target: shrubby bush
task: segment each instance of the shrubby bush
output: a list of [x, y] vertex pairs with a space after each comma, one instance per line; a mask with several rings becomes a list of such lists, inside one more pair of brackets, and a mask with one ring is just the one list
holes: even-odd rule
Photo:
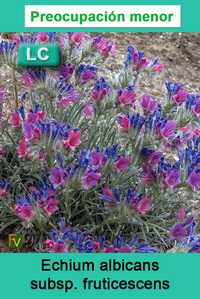
[[[149, 61], [144, 54], [132, 46], [128, 46], [124, 67], [119, 73], [109, 71], [106, 66], [110, 56], [115, 54], [115, 45], [102, 36], [92, 39], [84, 33], [69, 33], [65, 34], [47, 33], [38, 33], [33, 36], [14, 36], [12, 42], [2, 41], [0, 45], [1, 71], [6, 63], [13, 70], [16, 95], [15, 104], [7, 95], [7, 85], [0, 93], [0, 166], [0, 211], [1, 233], [12, 228], [12, 232], [24, 233], [27, 244], [37, 251], [68, 252], [200, 252], [200, 237], [198, 233], [199, 214], [198, 209], [198, 198], [200, 183], [200, 154], [199, 150], [200, 138], [199, 120], [200, 112], [200, 95], [192, 94], [185, 90], [181, 83], [166, 82], [166, 93], [163, 99], [157, 99], [151, 94], [139, 94], [138, 89], [139, 83], [153, 78], [164, 69], [164, 65], [157, 60]], [[40, 67], [22, 67], [17, 64], [18, 46], [24, 43], [56, 43], [60, 45], [61, 66], [44, 69]], [[20, 73], [22, 89], [16, 85], [16, 73]], [[4, 109], [7, 103], [13, 108], [7, 114]], [[21, 90], [27, 89], [19, 97]]]

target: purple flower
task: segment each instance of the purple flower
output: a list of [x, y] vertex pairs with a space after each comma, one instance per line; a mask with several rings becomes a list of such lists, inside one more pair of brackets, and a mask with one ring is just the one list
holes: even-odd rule
[[155, 166], [157, 165], [160, 159], [163, 154], [163, 152], [155, 152], [151, 154], [147, 157], [148, 164], [154, 167]]
[[144, 113], [150, 113], [154, 112], [157, 108], [158, 101], [156, 100], [152, 100], [150, 96], [151, 95], [146, 94], [142, 96], [142, 101], [140, 103], [141, 107], [144, 109]]
[[73, 65], [69, 63], [67, 64], [60, 65], [60, 69], [59, 76], [62, 76], [65, 80], [71, 77], [73, 73], [75, 68], [74, 65]]
[[34, 139], [35, 137], [34, 132], [31, 125], [26, 121], [24, 123], [24, 128], [23, 132], [25, 139], [26, 143], [27, 142]]
[[102, 167], [102, 161], [103, 157], [101, 153], [99, 151], [95, 150], [91, 152], [91, 164], [93, 169], [103, 168]]
[[181, 183], [181, 180], [180, 182], [179, 178], [181, 174], [182, 173], [172, 170], [170, 172], [165, 174], [165, 180], [164, 178], [165, 183], [169, 186], [172, 191], [173, 189], [176, 185], [177, 185]]
[[173, 228], [169, 229], [170, 233], [171, 237], [170, 235], [170, 240], [177, 240], [181, 241], [182, 239], [183, 238], [188, 235], [188, 230], [183, 228], [183, 225], [181, 224], [176, 224]]
[[162, 137], [165, 137], [163, 138], [168, 139], [174, 136], [175, 135], [174, 131], [177, 126], [177, 124], [178, 123], [174, 122], [168, 120], [165, 126], [165, 127], [160, 130]]
[[0, 156], [2, 156], [4, 152], [3, 148], [0, 147]]
[[178, 91], [173, 97], [174, 102], [179, 106], [185, 101], [188, 95], [188, 92], [181, 89], [178, 90]]
[[97, 182], [100, 181], [101, 177], [101, 173], [97, 173], [90, 171], [88, 172], [87, 172], [86, 176], [82, 178], [82, 180], [84, 184], [85, 189], [89, 189], [90, 187], [95, 186], [99, 183]]
[[66, 185], [65, 184], [67, 177], [67, 173], [65, 172], [60, 168], [52, 168], [51, 171], [51, 175], [49, 177], [50, 182], [52, 183], [55, 189], [62, 185]]
[[92, 117], [93, 117], [94, 113], [93, 105], [89, 103], [88, 103], [84, 105], [86, 106], [85, 107], [83, 111], [85, 114], [86, 115]]
[[89, 82], [95, 78], [96, 76], [96, 71], [90, 71], [88, 68], [86, 71], [80, 74], [81, 82], [84, 83]]
[[193, 111], [196, 115], [198, 118], [200, 115], [200, 97], [196, 100], [196, 104], [191, 107]]
[[195, 191], [200, 188], [200, 173], [192, 172], [190, 175], [189, 179], [185, 182], [191, 186], [193, 191]]
[[7, 91], [7, 89], [2, 90], [4, 91], [0, 91], [0, 102], [2, 102], [5, 94]]

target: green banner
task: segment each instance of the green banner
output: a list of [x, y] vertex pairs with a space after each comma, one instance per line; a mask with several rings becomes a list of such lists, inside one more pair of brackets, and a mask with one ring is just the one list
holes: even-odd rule
[[200, 265], [200, 261], [198, 255], [192, 254], [106, 254], [36, 254], [3, 254], [0, 256], [1, 270], [1, 276], [0, 285], [2, 298], [35, 298], [40, 299], [46, 296], [50, 299], [56, 296], [60, 298], [87, 298], [92, 295], [96, 298], [109, 298], [112, 296], [126, 296], [126, 298], [139, 298], [170, 299], [180, 298], [185, 299], [194, 296], [198, 299], [199, 289], [199, 279], [198, 270]]
[[[43, 0], [42, 2], [38, 0], [30, 1], [25, 0], [17, 1], [11, 0], [8, 2], [4, 1], [1, 5], [2, 11], [0, 22], [1, 32], [24, 32], [47, 31], [56, 31], [60, 32], [75, 31], [81, 31], [100, 32], [104, 31], [129, 32], [174, 32], [199, 32], [199, 20], [200, 2], [196, 0], [191, 1], [181, 0], [153, 0], [150, 2], [149, 0], [143, 1], [139, 1], [137, 0], [133, 1], [127, 0], [122, 2], [118, 0], [119, 1], [108, 1], [102, 0], [100, 4], [94, 2], [90, 0], [86, 1], [81, 1], [79, 0], [74, 3], [70, 3], [63, 0], [54, 1], [52, 0]], [[109, 15], [116, 11], [118, 5], [144, 5], [142, 6], [163, 5], [167, 6], [170, 5], [177, 5], [181, 6], [181, 14], [180, 27], [151, 28], [151, 25], [147, 24], [145, 28], [134, 28], [134, 22], [132, 27], [122, 28], [120, 26], [113, 28], [106, 28], [105, 25], [102, 31], [101, 25], [101, 21], [98, 28], [93, 28], [94, 21], [91, 18], [91, 28], [84, 28], [84, 24], [78, 27], [76, 25], [74, 28], [70, 27], [70, 30], [67, 26], [67, 21], [65, 28], [61, 27], [51, 28], [48, 27], [44, 28], [33, 28], [25, 27], [25, 5], [38, 5], [38, 7], [42, 5], [55, 5], [55, 10], [58, 5], [65, 5], [67, 6], [72, 4], [77, 6], [77, 13], [81, 12], [80, 9], [80, 5], [100, 5], [104, 8], [104, 5], [110, 5], [110, 9], [107, 13]], [[145, 13], [143, 17], [144, 21], [149, 21], [150, 16]], [[47, 17], [48, 20], [53, 21], [50, 13]], [[161, 21], [165, 21], [164, 16], [162, 13]], [[59, 20], [59, 16], [57, 16], [55, 21]]]

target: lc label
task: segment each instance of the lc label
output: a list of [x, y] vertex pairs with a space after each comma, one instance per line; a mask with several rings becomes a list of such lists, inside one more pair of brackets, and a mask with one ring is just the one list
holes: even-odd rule
[[59, 46], [54, 44], [23, 44], [19, 46], [18, 51], [18, 64], [22, 66], [55, 66], [59, 65], [60, 61], [59, 50]]

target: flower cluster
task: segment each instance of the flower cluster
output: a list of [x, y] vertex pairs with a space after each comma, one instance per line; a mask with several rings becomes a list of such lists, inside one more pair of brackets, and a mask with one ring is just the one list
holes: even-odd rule
[[87, 232], [82, 232], [78, 229], [73, 228], [69, 226], [65, 226], [65, 218], [61, 218], [59, 224], [58, 222], [59, 227], [59, 231], [54, 230], [50, 233], [52, 240], [48, 239], [44, 243], [46, 247], [50, 253], [66, 253], [70, 252], [87, 253], [153, 253], [157, 252], [157, 249], [153, 247], [148, 247], [148, 243], [144, 242], [139, 245], [135, 246], [137, 243], [139, 238], [133, 236], [130, 242], [126, 242], [129, 240], [126, 237], [122, 238], [119, 236], [114, 240], [112, 245], [107, 245], [105, 237], [100, 237], [99, 241], [95, 242], [94, 238], [90, 236]]

